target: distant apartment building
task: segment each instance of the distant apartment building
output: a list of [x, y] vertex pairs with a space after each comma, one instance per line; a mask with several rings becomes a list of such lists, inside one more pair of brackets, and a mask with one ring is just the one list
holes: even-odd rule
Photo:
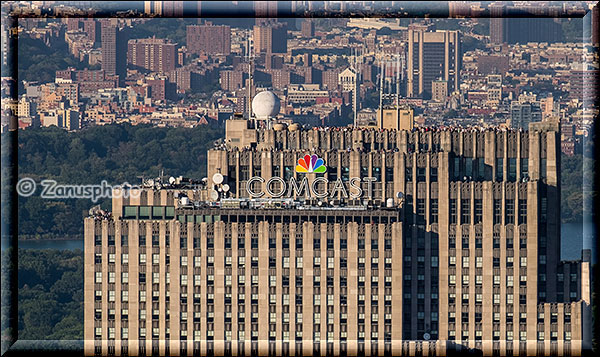
[[504, 74], [508, 72], [509, 68], [509, 56], [481, 55], [480, 55], [477, 59], [477, 72], [482, 75], [495, 74]]
[[238, 90], [244, 87], [244, 82], [245, 76], [243, 72], [236, 70], [224, 70], [220, 71], [220, 77], [219, 82], [222, 89], [226, 91], [233, 91]]
[[[118, 87], [118, 81], [116, 76], [107, 74], [104, 70], [90, 70], [86, 69], [82, 70], [75, 70], [73, 67], [66, 70], [56, 71], [56, 78], [67, 82], [71, 81], [75, 86], [76, 84], [77, 93], [75, 93], [75, 87], [64, 85], [65, 89], [69, 87], [69, 99], [71, 95], [82, 96], [88, 96], [95, 93], [101, 89], [109, 89]], [[63, 86], [61, 83], [59, 86]]]
[[462, 65], [462, 55], [460, 33], [459, 31], [444, 31], [428, 32], [420, 29], [416, 29], [409, 28], [408, 33], [407, 76], [407, 97], [421, 97], [430, 98], [432, 94], [432, 82], [441, 78], [443, 80], [448, 82], [448, 92], [451, 93], [459, 89], [460, 79], [460, 72]]
[[218, 26], [207, 23], [209, 24], [187, 26], [186, 44], [188, 53], [193, 54], [222, 55], [229, 55], [231, 52], [231, 30], [229, 26]]
[[202, 73], [199, 73], [195, 67], [185, 66], [187, 67], [179, 67], [167, 73], [168, 78], [170, 83], [175, 83], [177, 86], [177, 90], [179, 93], [183, 93], [191, 89], [196, 89], [199, 85], [203, 79]]
[[291, 74], [290, 70], [286, 69], [270, 69], [264, 71], [269, 74], [271, 78], [271, 86], [276, 89], [281, 90], [285, 89], [290, 85], [291, 81]]
[[287, 28], [284, 24], [275, 22], [270, 22], [265, 24], [255, 25], [253, 29], [254, 35], [253, 39], [254, 41], [254, 49], [255, 53], [287, 53]]
[[505, 6], [501, 3], [493, 3], [489, 5], [490, 17], [490, 42], [493, 44], [501, 44], [505, 42], [505, 30], [504, 28], [505, 24], [503, 16], [504, 16], [504, 10]]
[[490, 39], [492, 44], [500, 44], [504, 43], [513, 44], [517, 43], [524, 44], [531, 42], [559, 42], [563, 40], [561, 24], [557, 19], [544, 17], [539, 16], [543, 14], [547, 15], [553, 11], [547, 7], [534, 5], [526, 6], [508, 6], [502, 2], [494, 3], [489, 6], [491, 18], [490, 21]]
[[311, 19], [305, 19], [302, 21], [301, 28], [301, 35], [306, 38], [312, 38], [314, 37], [315, 29], [314, 21]]
[[101, 24], [101, 37], [102, 59], [102, 70], [104, 70], [107, 75], [118, 75], [120, 83], [124, 81], [126, 76], [127, 56], [127, 44], [126, 31], [121, 31], [113, 21], [111, 21], [116, 19], [102, 19]]
[[163, 39], [149, 38], [148, 39], [130, 40], [128, 42], [127, 59], [128, 64], [138, 68], [144, 69], [152, 72], [165, 73], [174, 70], [176, 66], [175, 49], [175, 44]]
[[530, 123], [538, 122], [542, 120], [542, 113], [538, 102], [512, 102], [510, 110], [511, 126], [514, 128], [527, 130]]
[[444, 80], [437, 80], [432, 82], [432, 100], [438, 102], [445, 102], [448, 96], [448, 82]]
[[83, 32], [85, 32], [87, 36], [89, 41], [92, 41], [95, 45], [101, 42], [101, 29], [100, 22], [92, 18], [82, 20], [83, 26]]
[[147, 15], [155, 15], [169, 17], [182, 17], [184, 10], [184, 1], [144, 1], [144, 13]]
[[159, 77], [161, 78], [154, 78], [144, 79], [147, 86], [149, 92], [146, 93], [146, 97], [150, 98], [154, 101], [160, 101], [173, 100], [177, 98], [176, 89], [176, 84], [169, 82], [167, 78]]
[[339, 74], [341, 73], [342, 69], [338, 68], [334, 68], [332, 69], [328, 69], [322, 72], [322, 83], [324, 88], [330, 90], [337, 90], [339, 83]]
[[42, 112], [40, 116], [41, 121], [41, 125], [45, 127], [54, 126], [61, 128], [71, 131], [80, 129], [80, 115], [79, 111], [72, 109], [63, 109], [59, 108]]

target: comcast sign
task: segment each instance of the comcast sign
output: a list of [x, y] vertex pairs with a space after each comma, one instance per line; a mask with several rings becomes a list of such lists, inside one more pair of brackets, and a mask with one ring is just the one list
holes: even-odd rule
[[[334, 198], [338, 197], [348, 199], [348, 198], [355, 199], [363, 197], [365, 193], [360, 183], [367, 182], [366, 197], [372, 198], [372, 193], [373, 183], [377, 180], [373, 177], [353, 177], [345, 182], [340, 178], [336, 179], [330, 192], [329, 189], [329, 180], [325, 177], [316, 177], [309, 183], [309, 177], [305, 176], [301, 179], [291, 178], [286, 182], [282, 177], [275, 176], [267, 180], [259, 176], [254, 176], [247, 181], [246, 190], [250, 197], [255, 198], [263, 197], [267, 192], [270, 197], [279, 198], [281, 197], [292, 198], [296, 196], [311, 198]], [[314, 154], [312, 155], [306, 155], [298, 160], [295, 171], [300, 174], [325, 173], [327, 168], [323, 159]], [[255, 182], [261, 183], [259, 190], [253, 188]]]

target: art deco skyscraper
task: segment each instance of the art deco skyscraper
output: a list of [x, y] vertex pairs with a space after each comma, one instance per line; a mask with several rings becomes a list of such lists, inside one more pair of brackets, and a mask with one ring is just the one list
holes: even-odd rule
[[581, 261], [560, 261], [560, 134], [557, 122], [532, 123], [528, 130], [411, 130], [351, 129], [307, 130], [276, 123], [272, 129], [256, 129], [249, 121], [233, 119], [226, 123], [226, 143], [208, 151], [208, 180], [195, 182], [177, 178], [149, 182], [138, 196], [114, 198], [112, 216], [96, 215], [85, 219], [85, 355], [270, 355], [279, 356], [336, 355], [445, 355], [474, 348], [486, 356], [541, 355], [580, 355], [589, 348], [590, 296], [589, 256], [586, 251]]

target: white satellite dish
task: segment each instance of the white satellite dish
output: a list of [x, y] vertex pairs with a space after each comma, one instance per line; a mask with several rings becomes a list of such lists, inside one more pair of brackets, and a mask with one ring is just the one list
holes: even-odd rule
[[401, 192], [397, 192], [396, 195], [397, 198], [400, 199], [403, 197], [403, 193]]
[[176, 180], [175, 178], [171, 176], [169, 179], [169, 183], [172, 184], [174, 184]]
[[230, 186], [228, 184], [224, 184], [222, 187], [222, 188], [224, 192], [228, 192], [230, 190]]
[[423, 339], [427, 341], [428, 339], [429, 341], [431, 337], [429, 333], [424, 333], [423, 335]]
[[213, 190], [210, 191], [210, 196], [211, 200], [215, 201], [216, 200], [219, 198], [219, 195], [217, 191]]
[[222, 183], [224, 179], [223, 175], [219, 173], [215, 173], [212, 178], [214, 183], [216, 184], [220, 184]]

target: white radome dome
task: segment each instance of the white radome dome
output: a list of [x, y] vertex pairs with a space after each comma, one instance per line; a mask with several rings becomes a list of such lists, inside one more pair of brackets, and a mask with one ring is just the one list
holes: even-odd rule
[[257, 119], [266, 119], [269, 117], [275, 117], [279, 113], [280, 109], [280, 100], [273, 92], [269, 91], [264, 91], [259, 93], [253, 98], [252, 103], [252, 110]]

